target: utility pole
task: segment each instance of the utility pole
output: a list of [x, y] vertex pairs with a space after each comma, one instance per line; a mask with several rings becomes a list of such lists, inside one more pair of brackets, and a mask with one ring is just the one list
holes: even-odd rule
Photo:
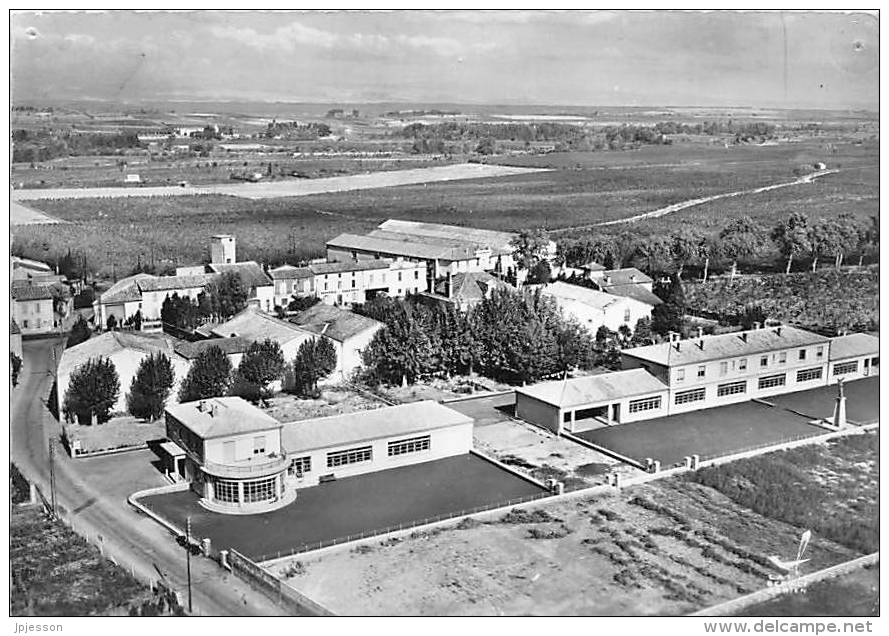
[[56, 499], [55, 476], [54, 466], [55, 460], [55, 452], [54, 439], [50, 438], [48, 442], [50, 479], [51, 505], [51, 513], [54, 518], [56, 515]]
[[188, 602], [188, 610], [191, 615], [192, 611], [192, 595], [191, 572], [190, 562], [191, 546], [190, 537], [191, 539], [191, 525], [190, 516], [187, 516], [186, 521], [186, 545], [187, 567]]

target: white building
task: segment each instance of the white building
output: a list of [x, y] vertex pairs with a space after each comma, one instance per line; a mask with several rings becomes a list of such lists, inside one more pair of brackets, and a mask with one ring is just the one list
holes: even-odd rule
[[566, 315], [574, 318], [594, 336], [602, 325], [615, 333], [624, 325], [633, 331], [639, 318], [650, 318], [654, 305], [626, 296], [620, 296], [560, 281], [539, 286], [542, 295], [552, 298]]
[[314, 334], [294, 324], [274, 317], [254, 307], [248, 307], [224, 323], [213, 327], [211, 331], [213, 335], [219, 338], [238, 337], [250, 342], [262, 342], [268, 339], [278, 343], [281, 347], [285, 361], [292, 362], [301, 344], [314, 336]]
[[465, 454], [471, 450], [473, 419], [433, 401], [427, 401], [284, 424], [278, 422], [240, 398], [215, 398], [172, 406], [167, 409], [167, 435], [174, 446], [164, 445], [174, 471], [191, 484], [191, 488], [202, 497], [202, 504], [211, 510], [233, 513], [259, 513], [283, 507], [297, 499], [297, 489], [315, 486], [321, 482]]
[[11, 318], [19, 325], [22, 336], [50, 334], [66, 328], [67, 323], [73, 312], [73, 300], [66, 285], [58, 282], [40, 282], [33, 280], [14, 280], [10, 288], [11, 308]]
[[831, 339], [829, 353], [829, 367], [827, 375], [827, 382], [834, 385], [840, 378], [845, 381], [857, 379], [879, 374], [879, 338], [868, 334], [858, 333], [839, 336]]

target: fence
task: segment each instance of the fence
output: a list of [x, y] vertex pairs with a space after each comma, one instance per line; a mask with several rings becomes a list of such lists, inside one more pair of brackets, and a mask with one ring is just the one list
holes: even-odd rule
[[336, 616], [332, 611], [295, 590], [273, 574], [240, 553], [236, 550], [230, 549], [228, 561], [233, 572], [240, 578], [282, 605], [301, 614], [307, 613], [318, 616]]
[[279, 551], [274, 554], [264, 554], [256, 561], [263, 562], [313, 551], [328, 547], [374, 537], [467, 516], [493, 509], [508, 507], [553, 496], [551, 492], [543, 492], [528, 496], [476, 507], [411, 521], [379, 529], [316, 542], [305, 543], [288, 551]]

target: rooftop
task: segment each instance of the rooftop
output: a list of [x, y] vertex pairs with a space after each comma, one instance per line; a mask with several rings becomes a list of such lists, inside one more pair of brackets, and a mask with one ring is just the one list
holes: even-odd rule
[[346, 445], [375, 439], [399, 437], [460, 424], [473, 423], [472, 418], [431, 400], [289, 423], [282, 427], [282, 446], [290, 454], [314, 449]]
[[631, 285], [629, 284], [649, 284], [653, 282], [653, 279], [636, 268], [632, 267], [609, 270], [603, 270], [595, 279], [597, 283], [602, 286]]
[[289, 320], [303, 329], [319, 335], [324, 335], [334, 340], [341, 342], [370, 330], [375, 330], [382, 328], [383, 324], [375, 320], [335, 306], [319, 303], [295, 315]]
[[[174, 348], [170, 338], [162, 334], [149, 334], [138, 332], [109, 331], [67, 349], [63, 352], [59, 363], [58, 374], [62, 375], [75, 369], [88, 360], [98, 358], [107, 358], [123, 351], [134, 351], [144, 354], [163, 353], [169, 357], [173, 354]], [[130, 389], [128, 387], [121, 387], [122, 392]]]
[[669, 367], [768, 352], [782, 349], [828, 343], [830, 338], [796, 328], [783, 325], [717, 335], [707, 335], [697, 338], [669, 342], [622, 350], [621, 355], [648, 361]]
[[279, 422], [248, 402], [239, 397], [219, 397], [172, 405], [166, 408], [167, 415], [173, 417], [202, 439], [208, 439], [276, 429], [282, 426]]
[[193, 342], [183, 341], [177, 341], [174, 345], [174, 349], [176, 353], [185, 358], [190, 360], [198, 357], [201, 353], [214, 346], [218, 347], [222, 350], [224, 354], [229, 355], [246, 352], [253, 342], [238, 336], [234, 337], [226, 337], [214, 338], [207, 340], [201, 340]]
[[225, 338], [233, 336], [239, 336], [250, 341], [262, 341], [270, 339], [283, 344], [298, 338], [306, 338], [309, 334], [295, 325], [271, 316], [253, 307], [248, 307], [226, 322], [214, 327], [211, 332], [217, 336]]
[[362, 271], [384, 269], [389, 269], [392, 261], [388, 259], [374, 259], [372, 260], [361, 260], [339, 261], [310, 264], [307, 268], [315, 275], [347, 272], [354, 271]]
[[50, 300], [56, 298], [66, 298], [68, 295], [67, 288], [63, 284], [55, 282], [35, 282], [30, 281], [13, 281], [10, 289], [11, 297], [15, 300], [19, 301], [42, 300]]
[[653, 393], [667, 390], [667, 385], [643, 369], [627, 370], [577, 378], [544, 382], [516, 389], [516, 393], [526, 395], [559, 408], [569, 408], [622, 399], [626, 397]]
[[310, 278], [314, 275], [311, 269], [307, 267], [297, 267], [289, 265], [284, 265], [271, 270], [267, 274], [274, 280], [289, 280]]
[[378, 226], [380, 230], [391, 232], [426, 237], [473, 241], [475, 243], [487, 245], [494, 249], [503, 249], [512, 250], [510, 243], [516, 234], [507, 232], [434, 223], [389, 219]]
[[13, 268], [21, 268], [33, 270], [38, 272], [53, 273], [53, 268], [47, 264], [39, 261], [15, 256], [11, 257]]
[[142, 292], [170, 291], [201, 288], [212, 282], [217, 277], [213, 274], [192, 274], [190, 275], [166, 276], [148, 276], [137, 280], [136, 284]]
[[637, 284], [630, 284], [628, 285], [615, 285], [606, 287], [605, 291], [609, 294], [626, 297], [652, 306], [656, 306], [664, 303], [658, 296], [641, 285]]
[[606, 270], [606, 266], [594, 261], [590, 261], [580, 266], [580, 270], [581, 269], [588, 271], [602, 271]]
[[421, 259], [462, 260], [470, 259], [475, 257], [476, 246], [465, 245], [461, 248], [450, 245], [440, 245], [427, 242], [419, 242], [419, 238], [406, 235], [391, 234], [385, 237], [366, 235], [342, 234], [327, 242], [328, 247], [350, 250], [360, 250], [385, 254], [392, 254]]
[[829, 360], [839, 360], [848, 358], [872, 355], [876, 356], [879, 355], [879, 338], [865, 333], [856, 333], [837, 337], [830, 339], [829, 356]]
[[239, 275], [244, 284], [250, 288], [268, 286], [272, 284], [271, 280], [260, 265], [254, 261], [246, 261], [242, 262], [225, 264], [208, 264], [206, 268], [220, 274], [228, 272], [233, 272]]
[[[502, 287], [512, 287], [506, 283], [486, 272], [473, 272], [469, 273], [459, 273], [452, 276], [451, 281], [452, 290], [450, 298], [457, 301], [480, 301], [485, 298], [489, 290]], [[435, 288], [435, 293], [442, 296], [447, 297], [447, 281], [437, 281]]]
[[620, 297], [600, 291], [559, 281], [540, 286], [541, 293], [554, 298], [558, 301], [571, 301], [583, 304], [604, 312], [607, 308], [620, 303]]

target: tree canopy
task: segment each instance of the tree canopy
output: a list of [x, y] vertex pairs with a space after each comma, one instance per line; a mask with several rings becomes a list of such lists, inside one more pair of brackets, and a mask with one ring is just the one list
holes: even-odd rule
[[282, 379], [285, 367], [285, 361], [279, 342], [267, 339], [261, 342], [257, 341], [252, 343], [244, 354], [238, 367], [238, 373], [244, 380], [257, 386], [261, 397], [266, 399], [270, 394], [270, 386], [272, 382]]
[[318, 381], [329, 376], [336, 369], [337, 357], [336, 350], [332, 342], [326, 338], [313, 338], [301, 344], [292, 363], [294, 376], [294, 390], [300, 397], [307, 397], [314, 396], [317, 391]]
[[128, 410], [133, 416], [147, 420], [157, 420], [163, 416], [166, 403], [176, 378], [169, 358], [162, 353], [158, 352], [152, 354], [141, 361], [126, 398]]
[[110, 419], [111, 410], [119, 397], [120, 385], [118, 373], [110, 359], [101, 357], [89, 360], [76, 368], [70, 376], [63, 402], [63, 410], [66, 421], [72, 422], [76, 420], [82, 425], [90, 425], [94, 415], [98, 424], [106, 422]]
[[230, 360], [218, 346], [210, 346], [198, 355], [181, 385], [178, 398], [180, 402], [187, 402], [196, 400], [227, 395], [232, 379], [232, 366]]

